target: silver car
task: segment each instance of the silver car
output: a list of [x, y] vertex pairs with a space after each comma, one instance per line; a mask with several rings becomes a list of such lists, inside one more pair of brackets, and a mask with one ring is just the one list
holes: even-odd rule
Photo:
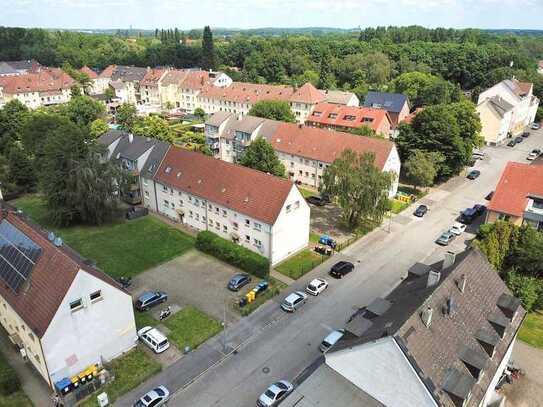
[[296, 291], [287, 296], [281, 304], [282, 309], [288, 312], [293, 312], [303, 305], [307, 299], [307, 294], [300, 291]]
[[256, 403], [257, 407], [271, 407], [276, 406], [290, 394], [294, 388], [293, 384], [285, 380], [281, 380], [269, 386], [267, 390], [260, 396]]
[[164, 406], [170, 398], [170, 392], [165, 386], [161, 385], [148, 392], [133, 404], [133, 407], [153, 407]]

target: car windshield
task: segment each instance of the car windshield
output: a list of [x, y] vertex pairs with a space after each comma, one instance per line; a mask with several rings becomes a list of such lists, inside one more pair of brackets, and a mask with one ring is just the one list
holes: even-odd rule
[[278, 383], [275, 383], [275, 387], [276, 386], [281, 389], [284, 390], [286, 390], [288, 387], [284, 384], [280, 382], [276, 382]]
[[268, 398], [273, 399], [275, 399], [275, 393], [274, 393], [269, 389], [264, 393]]
[[139, 400], [135, 403], [134, 403], [133, 407], [146, 407], [144, 403], [140, 400]]
[[317, 288], [315, 285], [311, 284], [309, 284], [308, 288], [313, 291], [315, 291]]
[[155, 388], [154, 391], [160, 396], [164, 396], [165, 394], [165, 392], [160, 388]]

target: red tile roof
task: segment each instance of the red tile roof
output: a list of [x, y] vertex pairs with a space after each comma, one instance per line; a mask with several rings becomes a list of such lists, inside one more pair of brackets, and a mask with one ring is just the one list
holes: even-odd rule
[[335, 159], [339, 157], [344, 150], [349, 149], [359, 153], [370, 152], [375, 153], [375, 165], [382, 170], [394, 146], [392, 142], [382, 139], [359, 136], [331, 130], [315, 128], [289, 123], [281, 123], [277, 129], [270, 141], [275, 150], [288, 154], [299, 156], [327, 163], [332, 163]]
[[389, 127], [391, 121], [387, 111], [382, 109], [378, 109], [366, 107], [353, 107], [328, 103], [320, 103], [315, 106], [311, 115], [309, 115], [306, 121], [326, 126], [333, 126], [349, 128], [358, 128], [365, 125], [376, 131], [379, 131], [384, 121], [389, 121]]
[[[173, 146], [169, 150], [155, 176], [156, 181], [216, 203], [271, 225], [274, 224], [293, 185], [290, 181], [258, 171], [212, 158], [197, 152], [192, 152]], [[169, 173], [165, 171], [170, 167]]]
[[80, 69], [80, 72], [84, 73], [90, 77], [88, 78], [94, 79], [98, 78], [98, 77], [97, 73], [88, 67], [86, 66], [85, 66]]
[[141, 86], [157, 86], [159, 81], [162, 77], [167, 71], [166, 69], [149, 69], [143, 78], [140, 83]]
[[294, 92], [292, 96], [290, 97], [290, 101], [303, 103], [310, 104], [315, 104], [323, 101], [326, 99], [326, 95], [322, 92], [316, 88], [310, 83], [308, 82]]
[[528, 194], [534, 194], [543, 196], [543, 166], [533, 165], [511, 162], [509, 162], [505, 168], [502, 174], [488, 208], [489, 210], [515, 216], [522, 217], [525, 209], [528, 203]]
[[82, 259], [73, 251], [64, 245], [60, 248], [53, 245], [48, 239], [44, 231], [26, 221], [20, 216], [15, 214], [13, 208], [6, 206], [0, 209], [0, 219], [4, 218], [13, 226], [37, 244], [43, 250], [30, 276], [30, 284], [26, 283], [17, 294], [4, 284], [0, 284], [0, 295], [17, 313], [28, 325], [38, 337], [42, 337], [46, 331], [77, 274], [81, 269], [113, 286], [118, 287], [115, 281], [103, 273], [84, 263]]
[[208, 71], [196, 71], [188, 70], [187, 75], [183, 81], [181, 86], [185, 89], [191, 89], [198, 90], [202, 89], [206, 86], [211, 86], [210, 76]]
[[36, 72], [31, 72], [21, 75], [0, 77], [0, 86], [4, 89], [4, 93], [9, 94], [13, 94], [31, 92], [38, 92], [57, 91], [63, 89], [69, 89], [75, 82], [71, 77], [59, 68], [48, 68], [46, 69], [42, 69]]
[[221, 99], [227, 101], [243, 103], [249, 103], [253, 104], [261, 100], [280, 100], [289, 101], [294, 91], [292, 87], [277, 85], [270, 85], [249, 83], [237, 82], [233, 82], [231, 86], [223, 88], [212, 86], [206, 86], [202, 91], [200, 95], [201, 98]]
[[113, 73], [116, 68], [116, 65], [110, 65], [106, 67], [99, 75], [100, 78], [111, 78]]

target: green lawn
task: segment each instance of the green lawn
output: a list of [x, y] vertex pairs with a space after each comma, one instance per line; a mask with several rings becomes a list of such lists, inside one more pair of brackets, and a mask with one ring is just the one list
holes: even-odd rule
[[0, 395], [0, 407], [32, 407], [32, 403], [25, 393], [21, 390], [12, 394], [8, 396], [4, 396]]
[[310, 190], [299, 187], [298, 188], [300, 192], [304, 198], [307, 198], [311, 196], [319, 195], [319, 193], [315, 191]]
[[543, 349], [543, 311], [536, 311], [527, 315], [525, 320], [520, 330], [519, 334], [519, 338], [523, 341], [535, 347]]
[[142, 312], [135, 310], [134, 313], [136, 325], [136, 327], [138, 330], [146, 326], [151, 326], [153, 327], [159, 324], [159, 322], [161, 322], [156, 319], [151, 315], [150, 311], [146, 311]]
[[316, 233], [312, 232], [310, 232], [309, 239], [310, 242], [316, 244], [320, 243], [319, 242], [320, 235]]
[[283, 262], [274, 268], [279, 272], [293, 279], [298, 279], [318, 265], [322, 263], [322, 256], [309, 249], [304, 249], [304, 250]]
[[67, 228], [61, 228], [51, 227], [47, 220], [46, 210], [42, 199], [37, 196], [26, 196], [11, 203], [19, 208], [35, 222], [47, 229], [52, 230], [61, 236], [67, 244], [85, 257], [94, 260], [98, 267], [111, 276], [117, 278], [121, 276], [133, 276], [143, 271], [180, 255], [194, 246], [194, 238], [178, 230], [151, 216], [147, 216], [136, 220], [128, 221], [121, 219], [112, 223], [96, 227], [88, 226], [75, 226]]
[[182, 351], [186, 345], [190, 346], [192, 349], [196, 349], [202, 343], [222, 330], [221, 323], [213, 319], [204, 313], [190, 305], [185, 307], [180, 311], [174, 314], [167, 319], [164, 324], [171, 332], [168, 335], [169, 340], [175, 344]]
[[409, 203], [400, 201], [395, 199], [391, 200], [391, 212], [394, 214], [398, 214], [401, 212], [410, 205]]
[[114, 360], [106, 367], [115, 375], [115, 380], [100, 388], [96, 393], [92, 395], [83, 403], [79, 406], [86, 407], [93, 407], [97, 406], [96, 395], [105, 391], [108, 395], [110, 403], [112, 403], [124, 394], [133, 389], [146, 380], [161, 370], [161, 365], [145, 352], [141, 349], [137, 348], [124, 355]]
[[246, 316], [250, 314], [267, 301], [280, 293], [287, 285], [276, 279], [271, 277], [266, 280], [269, 282], [269, 287], [265, 292], [260, 295], [256, 297], [255, 301], [252, 302], [243, 307], [239, 307], [238, 303], [234, 303], [234, 309], [238, 312], [243, 316]]

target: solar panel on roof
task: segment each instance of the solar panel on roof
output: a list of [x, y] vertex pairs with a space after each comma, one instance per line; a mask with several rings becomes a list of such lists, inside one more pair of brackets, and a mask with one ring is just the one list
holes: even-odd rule
[[10, 223], [6, 220], [0, 221], [0, 279], [4, 281], [13, 291], [18, 292], [23, 283], [28, 280], [37, 261], [41, 253], [42, 249], [34, 242]]

